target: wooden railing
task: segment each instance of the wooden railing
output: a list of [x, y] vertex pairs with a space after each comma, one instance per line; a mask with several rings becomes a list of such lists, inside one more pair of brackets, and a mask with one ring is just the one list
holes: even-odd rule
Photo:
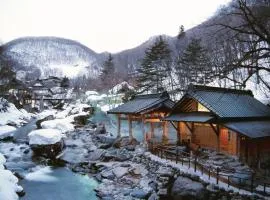
[[[265, 178], [263, 177], [256, 176], [255, 173], [245, 173], [237, 172], [237, 174], [245, 176], [246, 177], [242, 177], [234, 175], [235, 171], [233, 170], [222, 169], [218, 167], [214, 167], [208, 166], [202, 163], [200, 157], [196, 155], [192, 155], [191, 153], [183, 151], [178, 147], [174, 145], [164, 145], [156, 144], [150, 141], [148, 144], [149, 151], [155, 155], [159, 156], [161, 158], [179, 163], [183, 166], [186, 165], [190, 170], [191, 166], [194, 170], [194, 172], [200, 171], [202, 175], [207, 175], [209, 180], [213, 177], [216, 181], [216, 184], [219, 184], [220, 181], [224, 183], [229, 187], [232, 186], [236, 188], [258, 193], [265, 195], [269, 195], [266, 190], [267, 187], [270, 187], [270, 182], [265, 180]], [[260, 184], [263, 188], [261, 192], [253, 190]]]

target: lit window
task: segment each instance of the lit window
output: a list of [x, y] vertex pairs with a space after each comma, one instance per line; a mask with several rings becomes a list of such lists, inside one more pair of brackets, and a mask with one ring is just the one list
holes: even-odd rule
[[209, 110], [201, 104], [199, 102], [198, 105], [198, 111], [203, 112], [209, 112]]

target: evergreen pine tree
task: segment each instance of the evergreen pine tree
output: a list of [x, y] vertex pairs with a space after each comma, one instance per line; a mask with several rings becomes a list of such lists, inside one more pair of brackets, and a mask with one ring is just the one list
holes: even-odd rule
[[157, 38], [153, 46], [152, 46], [145, 51], [145, 55], [141, 63], [141, 67], [138, 69], [137, 86], [138, 91], [142, 93], [143, 92], [160, 92], [165, 89], [164, 88], [164, 80], [168, 77], [168, 73], [170, 70], [170, 65], [169, 67], [170, 59], [170, 50], [168, 45], [164, 39], [160, 36], [161, 37]]
[[112, 55], [110, 54], [109, 54], [108, 58], [103, 64], [103, 68], [100, 75], [100, 79], [103, 85], [104, 90], [105, 89], [109, 89], [115, 85], [112, 84], [115, 84], [115, 68]]
[[179, 39], [185, 35], [185, 30], [183, 25], [182, 24], [179, 28], [179, 32], [177, 36], [178, 40]]
[[199, 39], [195, 39], [193, 38], [189, 44], [181, 57], [179, 58], [178, 63], [178, 77], [183, 76], [182, 81], [184, 76], [185, 80], [185, 84], [193, 83], [196, 84], [207, 84], [210, 80], [211, 69], [210, 60], [208, 56], [208, 54], [207, 49], [202, 46], [201, 44], [201, 40]]
[[69, 79], [65, 76], [62, 80], [61, 83], [61, 87], [66, 88], [68, 88], [70, 84], [70, 83]]

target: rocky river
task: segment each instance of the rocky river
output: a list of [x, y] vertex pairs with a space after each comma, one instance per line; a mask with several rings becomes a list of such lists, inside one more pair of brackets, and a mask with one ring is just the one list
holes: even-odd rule
[[[0, 142], [0, 152], [4, 154], [7, 160], [5, 166], [14, 173], [20, 179], [19, 184], [24, 188], [24, 192], [20, 194], [22, 200], [45, 200], [50, 199], [67, 200], [76, 199], [80, 200], [105, 199], [131, 199], [148, 199], [152, 200], [159, 199], [246, 199], [261, 199], [257, 196], [249, 196], [241, 195], [232, 191], [226, 191], [216, 186], [202, 181], [199, 177], [187, 174], [169, 165], [165, 162], [161, 162], [151, 159], [151, 155], [147, 150], [144, 144], [138, 142], [139, 138], [131, 140], [126, 136], [119, 138], [115, 138], [113, 133], [109, 130], [112, 128], [108, 120], [102, 122], [100, 116], [105, 115], [99, 112], [89, 123], [84, 126], [80, 126], [74, 130], [65, 133], [63, 151], [54, 158], [47, 158], [43, 156], [36, 155], [30, 147], [25, 137], [18, 137], [11, 141], [4, 141]], [[21, 129], [25, 135], [35, 128], [35, 121], [32, 121]], [[19, 133], [20, 129], [16, 131]]]

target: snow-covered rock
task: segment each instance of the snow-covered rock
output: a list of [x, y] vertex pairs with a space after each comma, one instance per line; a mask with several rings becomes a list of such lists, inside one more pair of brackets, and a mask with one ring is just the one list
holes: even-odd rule
[[123, 82], [118, 84], [111, 89], [109, 90], [109, 94], [117, 94], [122, 93], [128, 90], [135, 90], [133, 89], [135, 88], [130, 85], [125, 81]]
[[[18, 110], [15, 106], [15, 105], [6, 101], [3, 101], [3, 98], [0, 102], [0, 125], [13, 124], [17, 126], [21, 126], [21, 125], [26, 123], [32, 117], [34, 115], [27, 112], [23, 109]], [[7, 105], [9, 106], [4, 106]]]
[[3, 200], [17, 200], [18, 198], [17, 192], [21, 192], [23, 189], [22, 187], [18, 185], [18, 178], [12, 174], [12, 172], [8, 170], [5, 170], [3, 165], [6, 161], [6, 160], [2, 154], [0, 152], [0, 199]]
[[30, 140], [29, 141], [30, 146], [35, 154], [44, 156], [50, 158], [54, 158], [63, 150], [64, 144], [63, 137], [65, 136], [59, 130], [55, 129], [39, 129], [33, 131], [28, 134]]
[[29, 139], [29, 144], [32, 145], [47, 145], [54, 144], [61, 141], [63, 139], [64, 135], [59, 130], [55, 129], [40, 129], [32, 131], [28, 134], [30, 141]]
[[0, 139], [3, 139], [9, 137], [13, 137], [14, 132], [16, 129], [15, 127], [7, 125], [2, 125], [4, 126], [0, 126]]
[[72, 123], [73, 120], [71, 118], [67, 118], [65, 119], [57, 119], [45, 121], [41, 123], [41, 127], [44, 129], [53, 129], [58, 130], [62, 133], [68, 132], [69, 131], [73, 131], [74, 129], [74, 125]]

